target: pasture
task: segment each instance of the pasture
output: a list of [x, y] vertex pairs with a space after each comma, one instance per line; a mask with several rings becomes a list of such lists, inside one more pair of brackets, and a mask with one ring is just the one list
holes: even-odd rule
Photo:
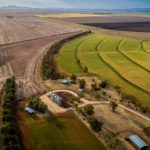
[[[80, 75], [81, 71], [74, 70], [74, 66], [79, 69], [81, 64], [82, 67], [87, 66], [90, 73], [97, 75], [101, 80], [106, 80], [113, 85], [117, 85], [121, 87], [123, 91], [129, 94], [136, 96], [142, 103], [146, 105], [150, 105], [150, 100], [149, 102], [150, 94], [150, 74], [149, 70], [150, 62], [150, 56], [145, 50], [142, 45], [144, 44], [140, 41], [124, 38], [113, 36], [99, 34], [92, 34], [85, 37], [83, 37], [70, 42], [64, 45], [57, 57], [58, 67], [62, 69], [69, 74], [75, 74]], [[71, 56], [75, 58], [67, 61], [70, 57], [69, 52], [71, 51]], [[77, 60], [80, 60], [80, 64], [77, 64]], [[79, 44], [74, 44], [78, 42]]]
[[54, 117], [45, 119], [33, 118], [24, 112], [19, 112], [18, 115], [19, 121], [19, 125], [21, 129], [23, 136], [22, 140], [26, 149], [39, 150], [51, 150], [55, 149], [60, 150], [84, 150], [105, 150], [105, 147], [97, 140], [95, 136], [93, 136], [90, 132], [84, 125], [84, 124], [79, 121], [77, 117], [71, 115], [68, 116], [67, 114], [60, 117]]

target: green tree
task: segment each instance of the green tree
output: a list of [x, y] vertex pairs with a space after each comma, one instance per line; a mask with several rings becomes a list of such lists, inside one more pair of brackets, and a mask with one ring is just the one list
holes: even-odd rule
[[94, 109], [93, 105], [89, 104], [90, 105], [86, 105], [84, 108], [84, 112], [85, 110], [86, 114], [91, 115], [95, 114], [94, 113]]
[[108, 85], [109, 84], [105, 81], [102, 81], [100, 84], [101, 89], [102, 88], [106, 88]]
[[103, 122], [102, 121], [98, 121], [95, 117], [91, 116], [93, 117], [89, 117], [88, 120], [89, 123], [92, 129], [96, 132], [102, 131], [101, 130], [103, 126]]
[[83, 71], [86, 73], [88, 72], [88, 68], [89, 67], [85, 66]]
[[86, 83], [84, 79], [80, 79], [82, 80], [79, 80], [79, 87], [80, 89], [84, 89], [86, 85]]
[[115, 111], [118, 106], [118, 104], [116, 102], [112, 101], [111, 100], [110, 105], [112, 109], [112, 111]]
[[29, 100], [29, 107], [30, 107], [37, 111], [44, 113], [46, 111], [47, 107], [43, 102], [41, 102], [40, 98], [37, 96], [32, 96], [28, 98]]

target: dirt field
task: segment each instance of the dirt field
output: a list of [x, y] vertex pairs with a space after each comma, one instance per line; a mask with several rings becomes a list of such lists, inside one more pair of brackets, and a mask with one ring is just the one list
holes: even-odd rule
[[25, 17], [24, 19], [20, 17], [21, 18], [5, 19], [0, 18], [0, 89], [2, 88], [3, 84], [8, 77], [15, 75], [18, 87], [17, 94], [19, 98], [32, 95], [32, 94], [43, 93], [47, 90], [40, 81], [40, 66], [43, 54], [53, 43], [64, 38], [74, 35], [80, 32], [80, 29], [74, 28], [57, 23], [53, 22], [50, 22], [29, 17]]
[[28, 18], [19, 18], [7, 19], [1, 18], [0, 21], [0, 45], [14, 42], [23, 41], [38, 38], [45, 37], [47, 36], [61, 34], [69, 32], [77, 31], [79, 29], [74, 29], [74, 28], [59, 24], [54, 22], [50, 22], [42, 20], [37, 19], [37, 18], [30, 17]]
[[[125, 36], [137, 39], [144, 40], [150, 40], [150, 17], [138, 16], [129, 16], [122, 15], [118, 16], [114, 15], [102, 15], [98, 17], [78, 17], [62, 18], [63, 21], [65, 21], [73, 23], [77, 23], [79, 24], [88, 26], [90, 29], [98, 31], [96, 30], [98, 30], [101, 32], [108, 34], [118, 35]], [[139, 35], [140, 33], [140, 37]]]
[[103, 120], [104, 124], [105, 128], [106, 127], [115, 133], [123, 137], [125, 137], [131, 134], [137, 134], [141, 137], [149, 144], [150, 144], [150, 142], [149, 138], [143, 131], [144, 128], [150, 126], [150, 122], [149, 122], [126, 110], [120, 107], [117, 108], [116, 112], [112, 112], [110, 106], [108, 104], [105, 104], [101, 105], [95, 105], [95, 115], [99, 118]]

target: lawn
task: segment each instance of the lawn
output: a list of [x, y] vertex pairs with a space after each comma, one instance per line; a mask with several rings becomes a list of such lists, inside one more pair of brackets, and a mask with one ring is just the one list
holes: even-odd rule
[[[24, 143], [26, 147], [26, 148], [34, 150], [84, 150], [105, 150], [105, 147], [99, 142], [95, 136], [91, 134], [91, 133], [84, 125], [84, 124], [79, 121], [77, 117], [71, 116], [65, 116], [53, 118], [47, 120], [43, 119], [34, 119], [24, 112], [20, 112], [19, 114], [19, 118], [22, 118], [20, 122], [20, 126], [24, 135]], [[25, 137], [27, 136], [30, 137], [30, 138]], [[36, 147], [33, 146], [36, 145]]]
[[[80, 65], [83, 66], [87, 66], [90, 73], [97, 75], [100, 79], [105, 80], [114, 85], [118, 85], [118, 86], [122, 87], [122, 90], [129, 94], [133, 95], [139, 98], [143, 104], [147, 105], [147, 103], [150, 107], [150, 93], [149, 95], [150, 89], [150, 73], [139, 65], [140, 64], [145, 64], [145, 67], [150, 65], [149, 61], [148, 63], [149, 58], [148, 53], [141, 55], [141, 59], [140, 57], [140, 53], [145, 53], [144, 50], [141, 50], [140, 46], [135, 44], [138, 44], [142, 42], [138, 42], [135, 40], [133, 40], [133, 44], [130, 43], [132, 43], [130, 39], [128, 44], [126, 44], [126, 48], [128, 53], [133, 53], [133, 51], [129, 51], [131, 47], [135, 54], [136, 53], [131, 60], [126, 56], [119, 51], [120, 46], [124, 40], [123, 38], [113, 36], [93, 34], [89, 36], [88, 37], [88, 38], [84, 40], [82, 39], [81, 43], [74, 48], [73, 53], [74, 53], [74, 57], [77, 57], [80, 61]], [[67, 69], [64, 70], [67, 72], [72, 72], [73, 68], [70, 64], [70, 62], [66, 59]], [[67, 49], [63, 48], [63, 54], [61, 50], [61, 55], [58, 56], [60, 57], [65, 57]], [[58, 61], [59, 67], [63, 69], [66, 68], [61, 63], [61, 61]], [[73, 42], [80, 40], [78, 39], [74, 40], [66, 45], [71, 46]], [[134, 63], [134, 58], [135, 56], [139, 64]], [[74, 64], [79, 65], [74, 60], [73, 58]]]

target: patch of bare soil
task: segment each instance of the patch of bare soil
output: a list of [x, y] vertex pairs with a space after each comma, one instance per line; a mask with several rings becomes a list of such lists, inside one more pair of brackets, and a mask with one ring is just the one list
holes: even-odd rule
[[105, 34], [110, 34], [118, 36], [123, 36], [137, 39], [142, 40], [150, 40], [150, 17], [138, 16], [128, 16], [122, 15], [118, 16], [104, 15], [105, 16], [93, 17], [80, 17], [76, 18], [72, 17], [68, 18], [63, 18], [62, 20], [67, 22], [76, 23], [83, 25], [86, 25], [86, 27], [94, 31], [98, 31]]

